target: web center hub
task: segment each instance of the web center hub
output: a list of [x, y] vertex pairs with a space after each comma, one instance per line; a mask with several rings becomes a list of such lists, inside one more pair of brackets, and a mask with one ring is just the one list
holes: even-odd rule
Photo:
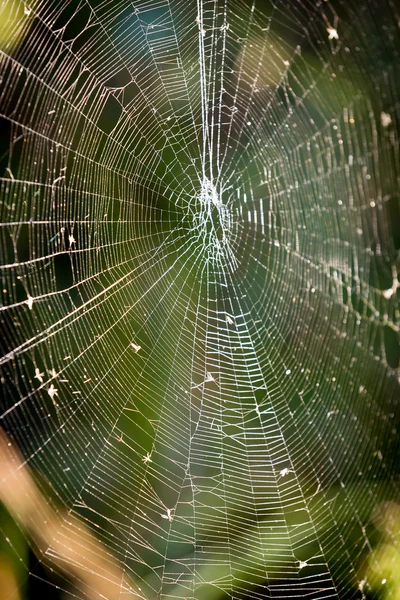
[[231, 213], [228, 207], [223, 203], [221, 194], [208, 178], [205, 178], [202, 183], [200, 191], [196, 199], [196, 211], [194, 215], [194, 229], [202, 240], [204, 246], [212, 257], [217, 258], [221, 258], [226, 252], [232, 227], [232, 220]]

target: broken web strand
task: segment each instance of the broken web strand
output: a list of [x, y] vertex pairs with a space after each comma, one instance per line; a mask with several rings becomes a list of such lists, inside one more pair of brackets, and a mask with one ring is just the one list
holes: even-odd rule
[[[233, 372], [233, 378], [216, 398], [211, 389], [203, 395], [202, 412], [206, 415], [199, 440], [193, 439], [192, 444], [197, 450], [193, 457], [194, 463], [210, 462], [201, 450], [205, 444], [214, 445], [215, 433], [210, 434], [214, 426], [221, 435], [221, 476], [223, 480], [224, 497], [227, 501], [225, 511], [252, 516], [256, 524], [253, 535], [247, 535], [248, 525], [245, 519], [241, 526], [240, 518], [233, 529], [235, 536], [242, 534], [240, 548], [245, 564], [241, 567], [236, 565], [236, 578], [243, 568], [243, 578], [263, 584], [266, 573], [268, 581], [283, 579], [287, 582], [281, 587], [270, 583], [264, 586], [266, 596], [285, 593], [290, 584], [290, 593], [318, 591], [322, 586], [328, 591], [329, 572], [326, 565], [299, 560], [296, 556], [285, 519], [279, 488], [279, 477], [285, 477], [289, 472], [287, 468], [279, 470], [283, 464], [292, 465], [272, 405], [268, 397], [268, 388], [258, 362], [246, 324], [246, 315], [235, 314], [234, 326], [235, 334], [219, 325], [223, 312], [211, 309], [209, 318], [208, 363], [219, 373]], [[235, 313], [231, 298], [240, 298], [234, 289], [231, 294], [218, 293], [227, 289], [233, 283], [222, 273], [221, 282], [212, 281], [218, 274], [212, 269], [210, 276], [209, 303], [217, 302], [218, 298], [223, 306], [225, 296], [230, 314]], [[303, 546], [312, 545], [317, 539], [312, 522], [304, 517], [302, 522], [294, 528], [300, 555]], [[317, 584], [309, 577], [307, 582], [296, 580], [299, 564], [312, 567], [319, 572], [316, 577]], [[298, 497], [295, 501], [297, 512], [308, 508], [297, 481], [295, 487]], [[246, 572], [246, 557], [256, 553], [257, 567]], [[266, 397], [260, 407], [253, 394], [254, 389], [265, 390]], [[230, 543], [228, 529], [226, 542], [229, 556], [236, 555], [235, 539]], [[234, 448], [224, 457], [224, 438], [231, 438]], [[200, 507], [206, 521], [213, 512], [213, 506]], [[317, 555], [308, 557], [317, 561], [324, 556], [320, 545]], [[248, 427], [247, 423], [258, 420], [260, 425]], [[229, 590], [231, 584], [228, 579], [226, 588], [221, 582], [221, 589]], [[332, 585], [332, 592], [325, 597], [338, 597]], [[217, 418], [214, 413], [215, 405], [221, 407]], [[230, 435], [224, 432], [232, 428], [238, 432]], [[254, 550], [254, 545], [263, 556], [262, 561]], [[260, 409], [267, 417], [262, 419]], [[229, 566], [232, 573], [232, 558]], [[232, 396], [240, 400], [231, 401]], [[238, 488], [242, 493], [238, 498]], [[271, 513], [274, 517], [271, 524]]]
[[[257, 214], [258, 222], [262, 223], [262, 216], [263, 212], [267, 215], [267, 211], [256, 212], [256, 213], [247, 211], [248, 202], [250, 203], [251, 194], [253, 181], [257, 181], [257, 175], [253, 175], [250, 180], [249, 194], [245, 197], [246, 191], [240, 197], [240, 203], [242, 206], [242, 211], [239, 215], [239, 217], [236, 216], [236, 223], [240, 223], [237, 230], [235, 230], [236, 235], [231, 237], [231, 244], [234, 245], [235, 244], [236, 255], [239, 255], [241, 259], [239, 263], [243, 262], [246, 263], [245, 255], [246, 251], [252, 259], [257, 252], [256, 246], [256, 242], [253, 233], [249, 233], [249, 227], [245, 232], [241, 238], [237, 232], [241, 227], [241, 233], [244, 229], [243, 224], [247, 222], [249, 225], [251, 222], [250, 229], [253, 225], [253, 215]], [[207, 184], [203, 172], [203, 177], [198, 177], [197, 181], [199, 185], [196, 184], [195, 186], [189, 184], [188, 190], [192, 192], [192, 196], [195, 196], [199, 194], [198, 190], [204, 183], [204, 188], [207, 192], [205, 196], [207, 200], [206, 205], [213, 210], [213, 204], [214, 206], [218, 205], [219, 200], [212, 202], [216, 192], [218, 199], [218, 185], [213, 185], [213, 177], [210, 171], [210, 185]], [[214, 234], [213, 227], [209, 227], [211, 228], [211, 236], [209, 232], [204, 237], [200, 236], [199, 240], [207, 240], [207, 247], [209, 250], [209, 252], [204, 253], [204, 259], [208, 262], [221, 259], [220, 244], [215, 241], [215, 243], [210, 243]], [[251, 140], [254, 134], [251, 132], [253, 131], [251, 123], [258, 124], [257, 123], [257, 119], [254, 120], [254, 115], [253, 117], [253, 121], [248, 120], [248, 112], [245, 106], [245, 116], [246, 122], [241, 125], [240, 130], [239, 141], [243, 135], [243, 140], [249, 139]], [[201, 36], [203, 40], [203, 45], [207, 46], [207, 41], [212, 38], [211, 36], [214, 36], [216, 28], [215, 24], [217, 11], [214, 5], [205, 5], [208, 9], [209, 14], [212, 16], [213, 24], [209, 29], [210, 36], [207, 36], [207, 29], [204, 37], [202, 32]], [[173, 369], [171, 368], [169, 372], [170, 376], [179, 380], [182, 385], [182, 379], [186, 379], [188, 383], [187, 386], [189, 390], [192, 378], [189, 374], [182, 369], [179, 371], [176, 367]], [[147, 277], [147, 273], [151, 273], [151, 271], [146, 271], [146, 274], [143, 274], [143, 276], [138, 278], [137, 283], [141, 285], [141, 290], [145, 290], [149, 288], [154, 282], [154, 277], [148, 276]], [[219, 382], [220, 382], [220, 386], [224, 384], [224, 373], [218, 373], [218, 369], [210, 369], [202, 368], [201, 371], [202, 375], [206, 380], [208, 377], [207, 373], [211, 372], [212, 377], [216, 377]], [[247, 7], [244, 3], [240, 5], [240, 16], [246, 15], [246, 23], [253, 18], [248, 15], [252, 15], [254, 11], [248, 5]], [[168, 508], [168, 503], [164, 506], [158, 506], [154, 510], [155, 515], [160, 516], [160, 512], [162, 511], [163, 515], [167, 515], [167, 519], [163, 519], [169, 524], [170, 520], [168, 514], [167, 510]], [[177, 180], [175, 175], [173, 173], [172, 178], [172, 183], [170, 180], [167, 185], [167, 189], [174, 189], [174, 185], [176, 190], [179, 189], [182, 182]], [[206, 326], [209, 336], [214, 327], [215, 326], [210, 317], [206, 313], [203, 317], [203, 321], [205, 321], [207, 325]], [[234, 378], [240, 381], [243, 379], [243, 373], [245, 369], [242, 365], [236, 367]], [[106, 408], [106, 414], [109, 409], [106, 403], [106, 399], [108, 399], [108, 395], [104, 392], [100, 395], [100, 393], [95, 388], [94, 392], [99, 400], [101, 397]], [[232, 173], [231, 180], [239, 180], [238, 174], [238, 170], [235, 166], [235, 161], [231, 161], [229, 165], [232, 165]], [[196, 326], [195, 333], [195, 338], [201, 338], [203, 335], [204, 323], [200, 324]], [[34, 299], [33, 295], [28, 297], [27, 304], [27, 310], [33, 310], [36, 308]], [[245, 141], [239, 143], [236, 147], [240, 148], [241, 156], [245, 156], [248, 151]], [[281, 477], [281, 485], [283, 485], [287, 476], [293, 475], [291, 468], [287, 467], [288, 472], [285, 471], [285, 467], [280, 470], [286, 473]], [[208, 72], [212, 74], [209, 77], [209, 81], [216, 80], [217, 78], [215, 74], [216, 69], [210, 62], [210, 68]], [[214, 151], [212, 150], [213, 146], [213, 142], [208, 142], [207, 147], [211, 158], [210, 163], [212, 166], [212, 160], [215, 155]], [[208, 85], [208, 104], [211, 100], [212, 107], [214, 107], [213, 98], [212, 87]], [[171, 301], [164, 301], [165, 295], [164, 297], [161, 293], [156, 300], [156, 305], [157, 307], [157, 302], [162, 304], [163, 300], [168, 306], [171, 306]], [[174, 131], [170, 131], [165, 138], [166, 142], [164, 143], [168, 144], [170, 142], [168, 140], [176, 139]], [[101, 441], [101, 438], [98, 430], [93, 429], [91, 434], [94, 442], [96, 439]], [[87, 488], [93, 490], [100, 489], [101, 481], [99, 476], [99, 479], [94, 480], [93, 486], [95, 487]], [[55, 181], [57, 185], [63, 181], [59, 179], [60, 175], [57, 178], [56, 176], [51, 187], [51, 195], [56, 188]], [[280, 365], [280, 361], [279, 357], [276, 357], [273, 362], [273, 370], [277, 372], [278, 370], [278, 365]], [[274, 272], [278, 274], [280, 267], [281, 269], [281, 264], [279, 260], [276, 260], [274, 264]], [[311, 85], [314, 84], [314, 85], [318, 83], [317, 79], [312, 77], [307, 84], [307, 89], [311, 88]], [[243, 66], [239, 69], [242, 76], [244, 76], [249, 68], [248, 64], [245, 66]], [[161, 246], [162, 253], [166, 256], [172, 251], [170, 246], [167, 252], [167, 247]], [[276, 218], [277, 212], [272, 203], [272, 210], [269, 211], [269, 216]], [[151, 524], [152, 528], [156, 523], [156, 516], [149, 517], [149, 521], [148, 525]], [[275, 240], [278, 245], [274, 244], [274, 248], [278, 248], [284, 246], [283, 240]], [[283, 22], [288, 16], [281, 10], [277, 19], [281, 18]], [[212, 138], [213, 132], [213, 127], [210, 136], [208, 128], [204, 135], [204, 139]], [[154, 270], [157, 275], [157, 282], [159, 282], [163, 279], [157, 270], [157, 266], [156, 264]], [[100, 12], [99, 16], [97, 18], [100, 22], [105, 21], [105, 13]], [[207, 385], [200, 386], [200, 391], [203, 387], [204, 390], [208, 385], [214, 384], [212, 380], [206, 381], [203, 382]], [[167, 578], [162, 574], [161, 579], [166, 587], [165, 589], [168, 591]], [[99, 475], [103, 474], [104, 477], [106, 470], [106, 466], [102, 463]], [[232, 580], [228, 577], [226, 584], [226, 589], [230, 589], [232, 585]], [[202, 363], [202, 360], [197, 355], [196, 360], [191, 362], [196, 363], [196, 374], [198, 368], [197, 366], [199, 362]], [[263, 159], [261, 162], [271, 162], [270, 158], [266, 152]], [[231, 545], [229, 553], [230, 561], [234, 560], [233, 559], [233, 545]], [[306, 122], [304, 126], [305, 138], [309, 137], [309, 134], [307, 130], [308, 127]], [[247, 49], [250, 47], [250, 39], [244, 38], [245, 39], [244, 43]], [[300, 268], [300, 272], [304, 277], [306, 268], [303, 264]], [[200, 556], [194, 561], [195, 565], [199, 566], [201, 560]], [[229, 510], [225, 506], [226, 521], [228, 522]], [[155, 30], [153, 28], [145, 28], [146, 35], [150, 32]], [[158, 361], [157, 364], [161, 364], [161, 357], [157, 356], [154, 361], [154, 362]], [[149, 183], [147, 187], [148, 191], [152, 191], [153, 184]], [[310, 283], [310, 288], [309, 293], [314, 294], [316, 289], [320, 286], [317, 285], [313, 293], [312, 288]], [[89, 316], [85, 316], [87, 329], [89, 326]], [[259, 333], [261, 332], [263, 325], [262, 326], [263, 321], [262, 319], [261, 324], [262, 325], [258, 324], [258, 329]], [[202, 165], [204, 165], [208, 159], [208, 156], [204, 156], [203, 159]], [[89, 360], [85, 357], [85, 353], [83, 353], [79, 360]], [[306, 29], [311, 32], [311, 24], [307, 23]], [[207, 281], [211, 278], [210, 274], [205, 275], [205, 280]], [[238, 295], [237, 290], [236, 289], [233, 293], [237, 298], [242, 297]], [[158, 501], [155, 494], [153, 502], [156, 506]], [[135, 566], [127, 568], [127, 571], [132, 568], [132, 573], [135, 573]], [[218, 131], [221, 132], [222, 130], [221, 123], [218, 123]], [[300, 155], [299, 157], [296, 157], [296, 163], [299, 164], [301, 159]], [[226, 495], [225, 491], [222, 495], [224, 500], [226, 506]], [[316, 275], [315, 279], [317, 283], [320, 283], [319, 279], [319, 275]], [[327, 37], [330, 38], [332, 34], [332, 31], [328, 32], [327, 30]], [[230, 313], [233, 317], [235, 313], [230, 306]], [[113, 40], [110, 45], [115, 49], [116, 45]], [[277, 121], [283, 124], [285, 123], [285, 120], [277, 119]], [[66, 187], [62, 189], [64, 194], [69, 190]], [[143, 243], [147, 241], [149, 236], [144, 236]], [[325, 69], [327, 69], [329, 62], [325, 60]], [[267, 136], [272, 135], [267, 131], [262, 135]], [[73, 252], [77, 253], [77, 250], [74, 243], [72, 244], [74, 247]], [[118, 359], [119, 361], [123, 361], [124, 353]], [[97, 495], [95, 491], [90, 492], [93, 494], [92, 503], [94, 500], [94, 495]], [[59, 307], [61, 312], [66, 309], [61, 305]], [[167, 542], [167, 546], [171, 548], [173, 543]], [[169, 568], [172, 568], [173, 560], [169, 562]], [[152, 341], [154, 338], [154, 342], [157, 346], [157, 339], [152, 336]], [[216, 580], [211, 578], [212, 583], [215, 583], [218, 589]], [[317, 180], [317, 174], [314, 174], [312, 179]], [[208, 105], [204, 110], [208, 116]], [[151, 106], [151, 101], [145, 98], [145, 100]], [[151, 148], [151, 142], [146, 138], [145, 138], [149, 145]], [[144, 398], [145, 393], [142, 388], [141, 394]], [[234, 569], [230, 569], [231, 577], [232, 579], [232, 573], [234, 573]], [[162, 88], [167, 87], [162, 80]], [[86, 279], [81, 279], [81, 283], [86, 283]], [[178, 239], [175, 248], [179, 245], [180, 239]], [[312, 306], [311, 305], [311, 300], [308, 301], [308, 307]], [[139, 296], [144, 298], [145, 296], [145, 292], [140, 296], [140, 291]], [[257, 153], [258, 155], [259, 149], [255, 143]], [[242, 298], [241, 302], [243, 305], [246, 301]], [[256, 337], [256, 333], [252, 333], [252, 338]], [[175, 203], [174, 194], [171, 194], [171, 198], [173, 198]], [[143, 197], [143, 203], [139, 206], [144, 206], [144, 194]], [[172, 476], [172, 463], [170, 466], [171, 471], [170, 472]], [[142, 11], [144, 13], [148, 13], [147, 7], [146, 10]], [[110, 453], [106, 450], [105, 450], [107, 455], [110, 456]], [[140, 17], [146, 20], [146, 24], [147, 22], [147, 17]], [[193, 36], [193, 40], [194, 38], [197, 42], [197, 36]], [[251, 94], [250, 96], [251, 100], [255, 97]], [[122, 502], [120, 497], [116, 502]], [[236, 313], [240, 314], [241, 307]], [[225, 56], [226, 53], [224, 49], [222, 53]], [[224, 269], [230, 268], [226, 264]], [[36, 285], [43, 285], [39, 281]], [[136, 342], [137, 347], [142, 344]], [[121, 408], [117, 409], [117, 414], [121, 410]], [[219, 564], [217, 560], [214, 560], [215, 564]], [[329, 591], [329, 584], [325, 589]], [[192, 371], [193, 375], [195, 371], [193, 366]], [[141, 30], [143, 33], [144, 29], [141, 25]], [[125, 377], [129, 380], [129, 375], [128, 377], [125, 373]], [[116, 95], [121, 95], [117, 90]], [[282, 133], [282, 128], [277, 129]], [[220, 211], [218, 211], [218, 218], [219, 220]], [[226, 5], [224, 5], [224, 11], [226, 11]], [[172, 167], [168, 171], [173, 172]], [[117, 232], [117, 236], [119, 236], [121, 232]], [[335, 25], [334, 19], [332, 21], [333, 25]], [[219, 155], [219, 151], [217, 151], [217, 158]], [[145, 162], [143, 159], [142, 163], [144, 166]], [[110, 298], [108, 298], [108, 302], [110, 305]], [[227, 34], [228, 33], [224, 34], [226, 40]], [[137, 355], [140, 356], [140, 349]], [[297, 253], [300, 248], [296, 248]], [[264, 321], [268, 322], [268, 319], [264, 319]], [[251, 277], [247, 278], [250, 282]], [[278, 487], [279, 482], [275, 483]], [[168, 4], [168, 10], [171, 8]], [[206, 89], [206, 80], [204, 86]], [[321, 247], [321, 241], [318, 246]], [[281, 322], [281, 328], [284, 326]], [[120, 458], [122, 464], [122, 455]], [[226, 23], [226, 18], [224, 17], [225, 21], [223, 22]], [[174, 22], [173, 20], [173, 27], [175, 27]], [[335, 40], [334, 36], [331, 41]], [[319, 103], [323, 100], [320, 98]], [[48, 369], [51, 370], [50, 364]], [[68, 475], [66, 474], [63, 476], [68, 477]], [[338, 31], [333, 27], [334, 31]], [[206, 51], [204, 49], [204, 57]], [[185, 153], [186, 151], [186, 143], [185, 145]], [[322, 167], [323, 167], [323, 163], [320, 163]], [[349, 187], [349, 183], [347, 183], [347, 187]], [[282, 231], [282, 227], [278, 228]], [[107, 243], [107, 247], [111, 246]], [[240, 518], [244, 521], [244, 517]], [[317, 517], [315, 517], [316, 523], [317, 521]], [[200, 527], [198, 531], [200, 535]], [[106, 542], [110, 544], [110, 540]], [[233, 32], [235, 27], [232, 27]], [[215, 66], [218, 63], [214, 62]], [[253, 72], [252, 77], [254, 82]], [[196, 181], [196, 176], [193, 180]], [[310, 299], [313, 297], [310, 294]], [[221, 407], [223, 402], [220, 402]], [[163, 427], [166, 428], [166, 423]], [[173, 509], [169, 508], [170, 512]], [[164, 77], [162, 74], [160, 78]], [[233, 134], [231, 138], [235, 137]], [[83, 162], [83, 157], [80, 157], [82, 160]], [[322, 204], [322, 197], [320, 201]], [[68, 412], [68, 405], [66, 405]], [[292, 470], [296, 472], [295, 468]], [[119, 7], [115, 10], [118, 11]], [[54, 235], [50, 238], [53, 239]], [[233, 265], [229, 262], [230, 266]], [[203, 303], [204, 299], [200, 302]], [[154, 310], [158, 313], [157, 309]], [[302, 106], [301, 102], [299, 106]], [[10, 173], [13, 173], [12, 169]], [[84, 213], [82, 210], [82, 216]], [[254, 216], [254, 222], [256, 217]], [[34, 300], [30, 300], [31, 297]], [[260, 301], [257, 298], [256, 301]], [[106, 304], [105, 300], [103, 304]], [[112, 323], [111, 325], [111, 331], [112, 329]], [[95, 366], [93, 370], [96, 370]], [[165, 413], [165, 407], [164, 409], [164, 415]], [[322, 590], [320, 594], [323, 594]], [[249, 214], [252, 215], [250, 218]], [[104, 27], [102, 29], [104, 32]], [[150, 46], [151, 50], [153, 48]], [[260, 118], [260, 123], [262, 120]], [[104, 445], [103, 451], [105, 449]], [[177, 520], [175, 523], [179, 522]], [[149, 49], [149, 46], [146, 47]], [[203, 106], [204, 99], [202, 104]], [[172, 152], [175, 153], [175, 150]], [[246, 207], [243, 205], [246, 204]], [[254, 283], [254, 280], [251, 282]], [[209, 295], [212, 297], [212, 294]], [[140, 343], [141, 341], [139, 336]], [[89, 348], [89, 345], [86, 347]], [[102, 526], [105, 528], [105, 525]], [[211, 45], [209, 42], [209, 46]], [[271, 136], [272, 140], [273, 136]], [[161, 518], [163, 518], [162, 514]], [[288, 594], [290, 593], [288, 590]], [[250, 123], [248, 126], [249, 121]], [[204, 200], [204, 193], [203, 198]], [[275, 12], [275, 6], [274, 9]], [[229, 18], [228, 21], [229, 24]], [[339, 28], [337, 24], [336, 25]], [[242, 175], [243, 178], [243, 172]], [[86, 210], [85, 213], [86, 216]], [[333, 248], [333, 242], [332, 245]], [[222, 425], [222, 419], [221, 422]]]

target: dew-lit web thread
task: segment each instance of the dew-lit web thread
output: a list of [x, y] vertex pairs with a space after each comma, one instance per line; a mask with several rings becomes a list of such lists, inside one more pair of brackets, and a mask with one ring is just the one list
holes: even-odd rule
[[[281, 3], [168, 2], [153, 0], [140, 2], [12, 4], [4, 39], [19, 40], [1, 49], [2, 123], [11, 129], [2, 162], [2, 274], [4, 334], [2, 367], [6, 393], [2, 424], [47, 482], [42, 491], [81, 517], [122, 565], [121, 598], [133, 590], [144, 598], [169, 597], [350, 597], [379, 596], [367, 559], [374, 556], [373, 518], [384, 501], [398, 498], [395, 440], [397, 383], [395, 347], [398, 314], [396, 257], [390, 218], [398, 184], [398, 16], [390, 3], [293, 3], [289, 8]], [[80, 539], [69, 522], [60, 522], [60, 540]], [[50, 563], [54, 553], [50, 546], [42, 561]], [[76, 596], [87, 596], [74, 581]]]

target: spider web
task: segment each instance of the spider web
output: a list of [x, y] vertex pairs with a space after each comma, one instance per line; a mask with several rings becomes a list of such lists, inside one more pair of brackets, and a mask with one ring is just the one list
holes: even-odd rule
[[[383, 520], [387, 503], [398, 499], [398, 275], [399, 92], [398, 11], [390, 1], [284, 1], [105, 0], [14, 2], [4, 4], [1, 22], [2, 378], [4, 393], [2, 427], [24, 455], [23, 468], [31, 468], [48, 505], [66, 508], [58, 523], [57, 538], [39, 557], [45, 565], [62, 560], [61, 547], [79, 541], [84, 556], [89, 545], [73, 518], [82, 520], [122, 568], [120, 598], [370, 598], [394, 593], [379, 561], [377, 517]], [[93, 597], [77, 580], [64, 580], [62, 586], [78, 599]]]

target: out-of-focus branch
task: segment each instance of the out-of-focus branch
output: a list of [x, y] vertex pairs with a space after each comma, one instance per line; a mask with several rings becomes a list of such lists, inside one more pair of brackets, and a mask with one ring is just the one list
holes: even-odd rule
[[5, 600], [9, 599], [16, 600], [20, 600], [21, 597], [17, 579], [13, 570], [6, 556], [0, 553], [0, 583], [1, 597]]
[[38, 488], [20, 454], [4, 433], [0, 429], [0, 499], [27, 534], [34, 549], [39, 558], [45, 558], [69, 578], [74, 585], [79, 587], [82, 594], [90, 600], [106, 599], [111, 600], [119, 600], [121, 592], [131, 600], [140, 597], [130, 591], [129, 583], [124, 583], [123, 572], [112, 555], [93, 535], [82, 520], [62, 509], [54, 508], [46, 499]]

